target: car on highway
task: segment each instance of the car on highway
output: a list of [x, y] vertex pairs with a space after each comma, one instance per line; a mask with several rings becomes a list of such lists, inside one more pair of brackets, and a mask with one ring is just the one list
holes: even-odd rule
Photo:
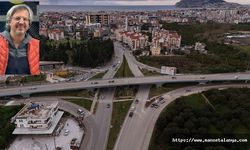
[[130, 112], [129, 115], [129, 117], [132, 117], [133, 116], [133, 112]]
[[114, 83], [114, 80], [109, 80], [108, 83]]
[[166, 102], [164, 99], [162, 100], [160, 100], [159, 103], [162, 104]]
[[98, 82], [91, 82], [91, 84], [98, 84]]
[[174, 76], [170, 77], [173, 79], [176, 79], [176, 77]]
[[78, 114], [82, 115], [86, 114], [85, 113], [83, 110], [79, 109], [77, 111]]
[[107, 103], [106, 108], [110, 108], [110, 104], [108, 104]]
[[161, 96], [160, 95], [158, 103], [162, 104], [165, 103], [165, 99]]
[[159, 98], [160, 101], [164, 99], [161, 95]]
[[206, 77], [205, 76], [201, 76], [200, 79], [205, 79]]
[[30, 87], [32, 88], [29, 88], [29, 90], [36, 90], [38, 88], [34, 87]]
[[131, 109], [129, 110], [133, 111], [137, 108], [135, 106], [131, 106]]
[[137, 98], [135, 101], [135, 104], [138, 104], [139, 102], [139, 100]]

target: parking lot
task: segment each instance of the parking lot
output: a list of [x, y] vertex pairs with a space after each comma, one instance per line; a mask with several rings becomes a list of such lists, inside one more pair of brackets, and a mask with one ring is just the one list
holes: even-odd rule
[[[64, 127], [59, 135], [60, 136], [40, 135], [19, 135], [15, 140], [10, 146], [9, 150], [52, 150], [56, 148], [54, 147], [59, 147], [63, 149], [61, 150], [69, 150], [70, 148], [70, 143], [73, 138], [77, 138], [76, 142], [80, 143], [81, 139], [82, 138], [84, 133], [83, 129], [81, 129], [76, 121], [70, 118], [68, 119], [67, 119]], [[66, 132], [64, 131], [67, 130]]]

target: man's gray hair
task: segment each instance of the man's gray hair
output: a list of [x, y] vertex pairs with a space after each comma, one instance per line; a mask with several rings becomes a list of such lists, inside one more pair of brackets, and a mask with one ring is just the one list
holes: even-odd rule
[[24, 4], [18, 4], [20, 5], [15, 5], [10, 8], [6, 15], [6, 30], [10, 31], [10, 27], [9, 23], [11, 19], [11, 18], [15, 13], [16, 11], [21, 10], [27, 10], [29, 14], [29, 22], [30, 26], [33, 20], [33, 12], [30, 8], [30, 7]]

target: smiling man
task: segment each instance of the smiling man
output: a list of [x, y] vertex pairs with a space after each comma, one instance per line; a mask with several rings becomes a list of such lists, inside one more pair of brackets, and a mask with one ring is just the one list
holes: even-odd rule
[[39, 63], [39, 41], [31, 37], [27, 32], [33, 20], [33, 12], [27, 5], [21, 4], [20, 5], [16, 5], [11, 8], [7, 13], [6, 18], [6, 31], [0, 33], [0, 75], [9, 74], [28, 74], [35, 75], [40, 74]]

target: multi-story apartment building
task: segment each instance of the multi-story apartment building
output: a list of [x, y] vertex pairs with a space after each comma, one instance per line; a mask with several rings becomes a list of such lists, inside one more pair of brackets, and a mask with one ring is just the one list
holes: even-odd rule
[[162, 30], [154, 31], [153, 30], [152, 37], [152, 45], [156, 47], [158, 46], [162, 47], [171, 48], [180, 48], [181, 44], [181, 34], [180, 36], [177, 32], [173, 31], [172, 31], [161, 29]]
[[137, 33], [133, 31], [118, 31], [118, 30], [114, 33], [116, 33], [116, 38], [118, 41], [122, 41], [124, 43], [128, 44], [129, 47], [133, 50], [142, 49], [146, 47], [147, 45], [148, 47], [148, 36], [146, 35], [140, 34], [142, 33]]
[[86, 24], [96, 23], [100, 23], [102, 25], [109, 25], [110, 23], [110, 15], [108, 14], [89, 14], [85, 16], [86, 22]]
[[160, 30], [154, 30], [152, 33], [152, 38], [151, 51], [152, 55], [159, 55], [162, 48], [172, 49], [176, 49], [180, 48], [181, 44], [181, 35], [174, 31], [171, 31], [162, 29]]

